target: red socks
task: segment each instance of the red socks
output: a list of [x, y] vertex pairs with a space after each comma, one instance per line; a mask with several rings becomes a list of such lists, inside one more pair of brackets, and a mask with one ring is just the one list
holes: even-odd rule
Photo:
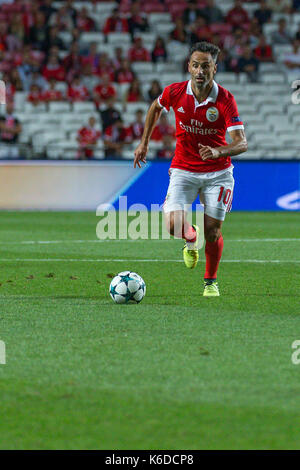
[[224, 244], [222, 235], [222, 233], [220, 237], [216, 242], [212, 242], [206, 241], [205, 251], [206, 259], [206, 267], [204, 279], [217, 279], [217, 271], [218, 267], [222, 254]]
[[187, 242], [192, 243], [194, 243], [196, 240], [196, 232], [194, 228], [189, 224], [186, 221], [185, 223], [182, 232], [182, 238], [184, 238]]

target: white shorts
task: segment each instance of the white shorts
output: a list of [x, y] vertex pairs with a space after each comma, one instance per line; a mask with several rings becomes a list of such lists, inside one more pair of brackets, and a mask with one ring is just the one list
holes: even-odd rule
[[231, 209], [234, 185], [233, 170], [233, 165], [230, 168], [212, 173], [196, 173], [174, 168], [170, 169], [170, 181], [165, 201], [163, 207], [164, 212], [168, 213], [177, 210], [183, 210], [187, 211], [199, 194], [200, 201], [204, 206], [204, 213], [213, 218], [223, 221], [227, 212]]

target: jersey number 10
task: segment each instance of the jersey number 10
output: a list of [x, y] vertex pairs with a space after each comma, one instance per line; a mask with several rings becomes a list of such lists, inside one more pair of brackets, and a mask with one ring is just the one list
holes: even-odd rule
[[229, 202], [231, 194], [231, 190], [229, 189], [227, 189], [224, 195], [224, 198], [223, 195], [224, 191], [225, 188], [221, 186], [219, 195], [218, 200], [219, 203], [222, 199], [222, 196], [224, 205], [227, 205], [228, 201]]

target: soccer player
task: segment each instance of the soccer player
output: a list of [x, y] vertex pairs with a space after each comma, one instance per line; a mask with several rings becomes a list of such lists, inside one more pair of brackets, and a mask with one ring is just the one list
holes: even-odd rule
[[[184, 262], [188, 268], [194, 268], [199, 260], [198, 249], [199, 227], [188, 224], [185, 209], [190, 206], [199, 194], [204, 207], [204, 226], [206, 266], [204, 278], [204, 296], [220, 296], [217, 280], [217, 272], [223, 249], [223, 240], [221, 230], [226, 213], [231, 208], [234, 183], [233, 168], [230, 157], [245, 152], [247, 148], [247, 141], [245, 136], [243, 123], [240, 118], [234, 96], [228, 91], [213, 80], [217, 70], [217, 59], [220, 49], [211, 43], [200, 42], [191, 47], [188, 68], [191, 77], [189, 81], [171, 84], [164, 89], [162, 93], [152, 104], [147, 113], [144, 131], [141, 141], [135, 151], [134, 166], [141, 167], [141, 162], [146, 163], [149, 139], [163, 108], [168, 111], [172, 106], [176, 119], [176, 151], [170, 169], [170, 182], [164, 206], [164, 210], [167, 226], [171, 235], [185, 239], [185, 245], [183, 251]], [[225, 131], [229, 132], [232, 142], [228, 144], [225, 138]]]

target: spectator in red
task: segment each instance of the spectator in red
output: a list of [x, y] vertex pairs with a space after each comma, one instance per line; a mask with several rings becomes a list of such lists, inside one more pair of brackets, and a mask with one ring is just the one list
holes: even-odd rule
[[273, 51], [271, 45], [268, 44], [264, 35], [261, 35], [260, 38], [258, 46], [253, 50], [255, 58], [259, 60], [261, 62], [274, 62]]
[[158, 80], [153, 80], [151, 84], [151, 86], [147, 93], [149, 98], [149, 100], [151, 103], [157, 98], [161, 95], [162, 91], [163, 91], [161, 86]]
[[136, 118], [134, 122], [130, 125], [130, 129], [133, 140], [137, 140], [136, 139], [140, 140], [142, 136], [144, 129], [144, 119], [143, 117], [144, 113], [142, 109], [138, 109], [135, 114]]
[[137, 102], [144, 101], [144, 98], [142, 92], [140, 88], [140, 84], [139, 79], [135, 78], [125, 93], [124, 98], [124, 102], [126, 103], [133, 102]]
[[112, 16], [108, 17], [104, 25], [103, 32], [105, 34], [107, 34], [111, 32], [128, 32], [129, 28], [127, 19], [122, 17], [117, 7], [112, 12]]
[[39, 105], [42, 101], [42, 96], [41, 91], [38, 85], [33, 84], [30, 88], [30, 91], [27, 97], [27, 101], [31, 103], [35, 106]]
[[161, 159], [165, 159], [168, 160], [173, 158], [175, 150], [175, 146], [174, 143], [175, 141], [173, 137], [169, 135], [164, 135], [162, 140], [163, 144], [162, 148], [158, 150], [157, 154], [157, 158]]
[[87, 125], [78, 130], [77, 138], [79, 145], [78, 156], [77, 154], [78, 159], [83, 159], [87, 158], [88, 159], [93, 158], [94, 154], [94, 148], [98, 141], [101, 136], [101, 131], [98, 129], [96, 129], [96, 121], [95, 117], [91, 116], [88, 121], [88, 125]]
[[121, 66], [115, 73], [114, 80], [115, 82], [120, 84], [127, 83], [131, 83], [135, 77], [135, 75], [130, 65], [130, 61], [126, 59], [124, 59], [121, 64]]
[[76, 23], [76, 27], [81, 31], [87, 32], [94, 31], [95, 29], [95, 24], [93, 20], [93, 19], [88, 16], [88, 12], [86, 7], [82, 7], [80, 11], [77, 16]]
[[206, 41], [210, 42], [212, 33], [210, 27], [207, 23], [207, 21], [204, 17], [200, 16], [201, 17], [198, 17], [194, 24], [192, 24], [190, 28], [191, 32], [190, 39], [190, 43], [192, 44], [199, 41]]
[[140, 2], [138, 1], [134, 1], [131, 5], [128, 20], [129, 31], [132, 37], [133, 38], [136, 33], [140, 32], [144, 32], [148, 30], [149, 26], [146, 14], [142, 12], [141, 13]]
[[151, 139], [157, 141], [162, 141], [164, 135], [168, 135], [173, 137], [174, 139], [175, 137], [175, 128], [171, 125], [169, 123], [166, 115], [162, 114], [159, 120], [158, 124], [154, 129], [152, 134]]
[[93, 91], [93, 96], [95, 104], [97, 108], [97, 109], [103, 104], [107, 104], [108, 100], [115, 97], [116, 95], [116, 91], [114, 87], [110, 82], [110, 75], [106, 74], [102, 76], [102, 82], [95, 87]]
[[234, 27], [238, 27], [236, 26], [242, 27], [243, 24], [248, 24], [249, 22], [249, 17], [247, 11], [243, 8], [241, 0], [235, 0], [234, 5], [234, 6], [228, 13], [226, 18], [226, 22], [231, 24]]
[[181, 17], [177, 17], [175, 21], [175, 28], [171, 31], [170, 36], [169, 36], [171, 40], [177, 41], [182, 43], [185, 44], [187, 39], [187, 33], [184, 27], [184, 25], [183, 21]]
[[133, 46], [129, 49], [128, 53], [128, 57], [131, 62], [141, 61], [148, 62], [151, 60], [150, 54], [147, 49], [143, 46], [142, 38], [137, 36], [134, 40], [134, 42]]
[[65, 70], [54, 55], [50, 55], [47, 64], [43, 67], [42, 72], [42, 74], [47, 81], [48, 81], [53, 78], [54, 79], [58, 81], [64, 81], [65, 79]]
[[60, 101], [64, 100], [64, 96], [60, 90], [56, 89], [56, 80], [52, 77], [49, 81], [49, 88], [43, 92], [41, 96], [41, 100], [45, 102]]
[[120, 117], [114, 124], [106, 128], [103, 136], [105, 147], [105, 156], [111, 158], [116, 158], [120, 157], [123, 149], [126, 144], [130, 144], [132, 140], [131, 132], [130, 129], [125, 127], [122, 119]]
[[89, 100], [89, 93], [87, 88], [82, 84], [79, 76], [76, 76], [71, 83], [68, 88], [68, 99], [72, 102], [85, 101]]
[[154, 47], [151, 54], [152, 60], [153, 63], [162, 62], [166, 62], [168, 56], [166, 47], [163, 38], [159, 37], [158, 36], [155, 42]]

